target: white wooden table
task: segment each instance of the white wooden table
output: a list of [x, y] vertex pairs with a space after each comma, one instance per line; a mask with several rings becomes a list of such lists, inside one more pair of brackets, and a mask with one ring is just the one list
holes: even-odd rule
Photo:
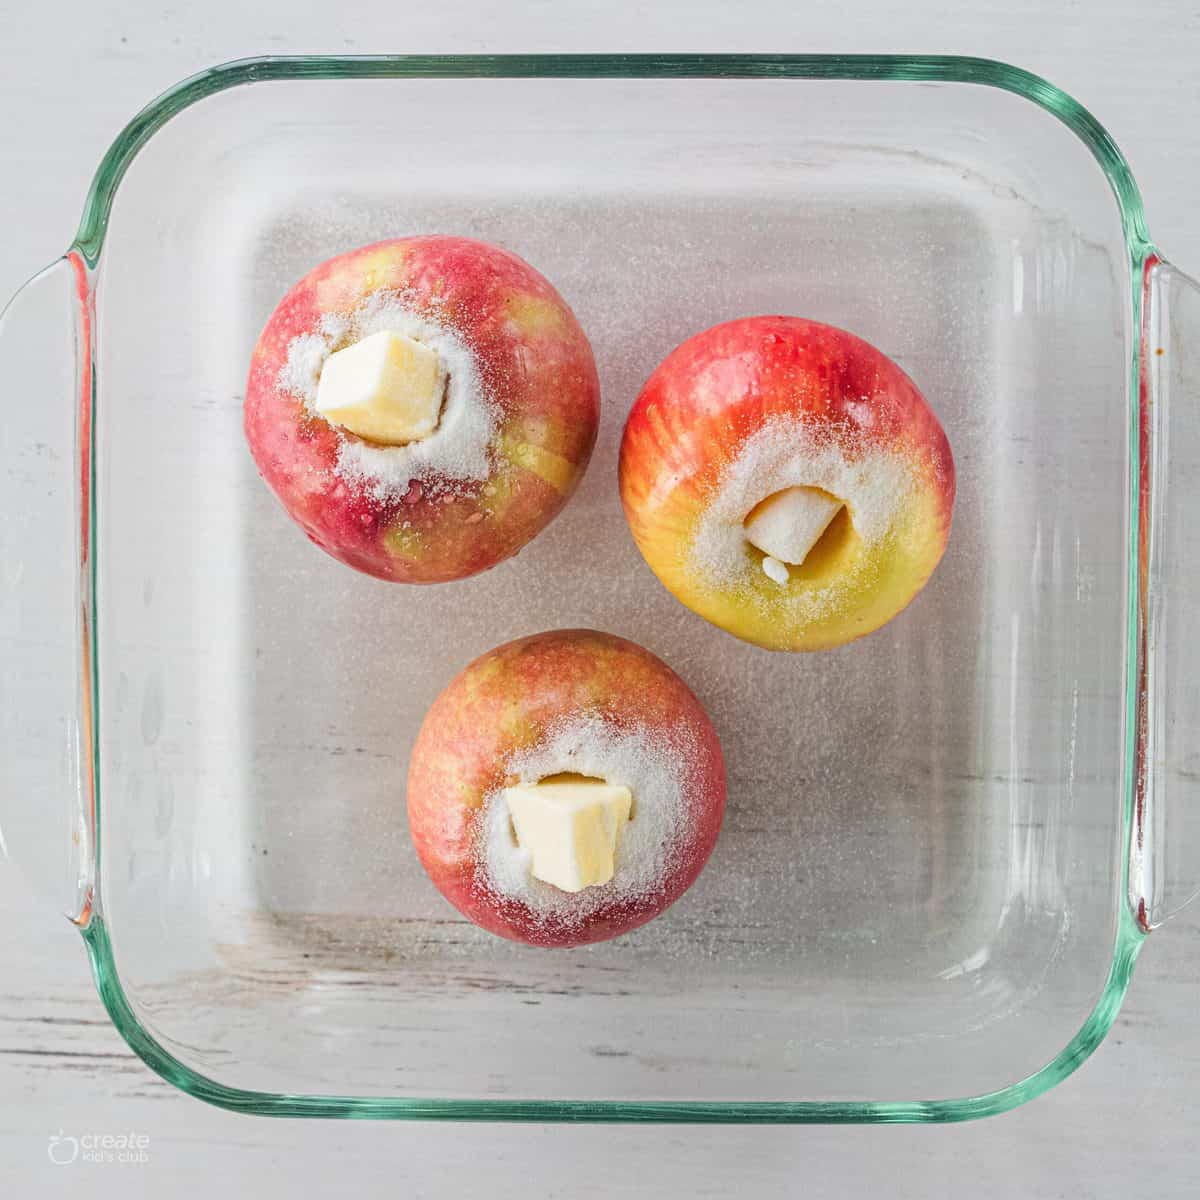
[[[0, 862], [0, 1197], [91, 1195], [252, 1196], [389, 1191], [406, 1198], [459, 1196], [758, 1195], [1027, 1198], [1200, 1195], [1200, 910], [1190, 911], [1150, 939], [1123, 1012], [1097, 1055], [1061, 1087], [1014, 1114], [966, 1126], [783, 1129], [463, 1126], [281, 1121], [231, 1115], [188, 1099], [152, 1075], [123, 1045], [95, 997], [78, 935], [32, 900], [13, 869]], [[1200, 8], [1194, 0], [1144, 0], [1139, 11], [1115, 1], [970, 0], [958, 6], [927, 0], [879, 0], [816, 6], [665, 0], [657, 5], [530, 0], [513, 7], [453, 0], [426, 5], [317, 3], [313, 0], [211, 0], [189, 5], [152, 0], [24, 5], [8, 0], [0, 6], [0, 289], [6, 295], [63, 249], [73, 231], [91, 172], [113, 134], [146, 99], [184, 75], [219, 60], [266, 52], [693, 50], [851, 51], [976, 53], [1013, 61], [1047, 76], [1091, 107], [1123, 146], [1143, 190], [1158, 244], [1183, 268], [1200, 272]], [[147, 1164], [53, 1164], [47, 1149], [60, 1130], [65, 1135], [137, 1133], [148, 1138]]]

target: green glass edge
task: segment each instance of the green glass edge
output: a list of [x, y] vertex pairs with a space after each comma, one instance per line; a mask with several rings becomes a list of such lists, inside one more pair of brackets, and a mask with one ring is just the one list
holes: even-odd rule
[[1069, 1045], [1049, 1065], [1017, 1084], [977, 1097], [913, 1102], [785, 1102], [737, 1101], [698, 1102], [426, 1099], [274, 1094], [228, 1087], [187, 1067], [139, 1023], [120, 984], [102, 917], [95, 916], [84, 932], [96, 985], [108, 1013], [127, 1044], [156, 1073], [190, 1095], [229, 1110], [269, 1116], [380, 1119], [536, 1122], [756, 1123], [760, 1124], [951, 1123], [1000, 1114], [1036, 1097], [1069, 1076], [1099, 1046], [1119, 1011], [1143, 937], [1130, 916], [1124, 916], [1105, 988], [1089, 1018]]
[[661, 55], [614, 54], [610, 55], [524, 55], [270, 56], [233, 61], [192, 76], [161, 95], [132, 119], [106, 152], [92, 181], [74, 245], [91, 267], [98, 261], [116, 188], [133, 158], [154, 132], [185, 108], [207, 97], [239, 85], [277, 80], [357, 78], [672, 78], [837, 79], [976, 83], [1015, 93], [1046, 109], [1073, 130], [1095, 155], [1115, 192], [1130, 247], [1149, 244], [1140, 192], [1120, 151], [1104, 127], [1080, 103], [1036, 74], [992, 60], [963, 56], [667, 54]]
[[[165, 122], [200, 99], [243, 84], [275, 80], [357, 78], [796, 78], [972, 83], [1008, 91], [1037, 104], [1067, 125], [1091, 151], [1109, 181], [1119, 209], [1130, 260], [1134, 335], [1129, 394], [1138, 396], [1143, 266], [1155, 249], [1150, 239], [1139, 189], [1120, 150], [1103, 126], [1079, 102], [1037, 75], [993, 60], [959, 56], [823, 55], [521, 55], [271, 56], [228, 62], [184, 80], [142, 109], [114, 140], [93, 177], [73, 246], [91, 269], [98, 264], [117, 187], [137, 152]], [[189, 1095], [232, 1111], [283, 1117], [535, 1122], [760, 1123], [950, 1123], [1001, 1114], [1037, 1097], [1073, 1073], [1102, 1042], [1119, 1011], [1145, 936], [1127, 902], [1129, 857], [1123, 855], [1121, 900], [1113, 955], [1103, 992], [1076, 1036], [1050, 1063], [1021, 1081], [981, 1096], [944, 1100], [897, 1102], [663, 1102], [421, 1099], [278, 1094], [228, 1087], [187, 1067], [141, 1025], [121, 985], [100, 905], [101, 790], [97, 739], [92, 738], [97, 904], [82, 931], [98, 993], [121, 1037], [152, 1070]], [[1138, 670], [1127, 671], [1124, 845], [1129, 846], [1133, 828]], [[1137, 579], [1140, 488], [1138, 405], [1132, 405], [1131, 424], [1129, 579]], [[1138, 664], [1139, 603], [1136, 587], [1129, 587], [1126, 663]], [[87, 605], [96, 613], [95, 487], [87, 501], [92, 514]], [[92, 719], [99, 723], [98, 630], [92, 621], [90, 648]], [[95, 465], [95, 376], [94, 371], [90, 458]]]

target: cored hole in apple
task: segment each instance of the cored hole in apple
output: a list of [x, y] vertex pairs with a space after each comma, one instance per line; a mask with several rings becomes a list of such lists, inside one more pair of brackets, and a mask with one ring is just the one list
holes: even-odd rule
[[860, 540], [848, 507], [843, 500], [818, 487], [802, 485], [779, 490], [767, 496], [753, 507], [742, 522], [748, 544], [761, 556], [760, 563], [767, 576], [782, 587], [790, 582], [819, 583], [832, 579], [844, 570], [857, 551]]

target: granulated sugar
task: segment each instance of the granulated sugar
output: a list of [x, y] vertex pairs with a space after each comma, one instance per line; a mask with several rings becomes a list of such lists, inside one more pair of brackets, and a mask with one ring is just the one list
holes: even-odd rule
[[483, 481], [491, 475], [491, 447], [499, 422], [496, 406], [485, 390], [473, 352], [457, 332], [430, 315], [428, 302], [421, 313], [403, 293], [382, 291], [371, 294], [350, 315], [325, 315], [318, 331], [300, 334], [289, 343], [287, 360], [279, 374], [277, 386], [300, 399], [314, 415], [320, 371], [330, 354], [377, 332], [394, 330], [435, 350], [448, 381], [443, 407], [436, 430], [426, 438], [401, 446], [375, 445], [339, 432], [341, 442], [336, 469], [339, 476], [382, 501], [400, 499], [415, 479], [432, 492], [455, 490], [455, 486]]
[[[735, 460], [729, 465], [707, 503], [690, 552], [692, 568], [716, 587], [736, 589], [743, 584], [749, 596], [764, 596], [757, 586], [764, 577], [762, 566], [750, 551], [743, 526], [746, 515], [765, 497], [792, 486], [817, 487], [844, 501], [856, 533], [867, 549], [887, 536], [916, 482], [911, 462], [903, 454], [872, 448], [844, 429], [821, 428], [801, 419], [780, 418], [767, 423], [745, 440]], [[850, 569], [825, 585], [774, 593], [772, 603], [785, 602], [802, 609], [810, 619], [834, 604], [839, 593], [855, 582], [855, 573], [867, 557], [861, 554]]]
[[587, 717], [552, 727], [538, 745], [511, 758], [504, 767], [522, 783], [535, 783], [549, 775], [571, 772], [629, 788], [633, 797], [632, 817], [620, 834], [613, 879], [571, 895], [531, 876], [531, 855], [516, 843], [502, 788], [486, 796], [480, 818], [477, 852], [487, 885], [500, 896], [518, 899], [556, 925], [578, 928], [600, 909], [617, 901], [650, 897], [660, 891], [685, 834], [691, 803], [689, 792], [689, 764], [695, 752], [694, 736], [687, 730], [618, 729], [599, 717]]
[[277, 384], [282, 390], [306, 400], [307, 407], [309, 394], [315, 399], [319, 376], [325, 360], [331, 352], [329, 340], [320, 333], [306, 333], [297, 336], [289, 343], [287, 360], [278, 377]]

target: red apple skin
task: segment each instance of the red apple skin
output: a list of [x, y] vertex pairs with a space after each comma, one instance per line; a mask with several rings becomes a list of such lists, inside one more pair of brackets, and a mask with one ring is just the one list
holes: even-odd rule
[[[420, 861], [442, 895], [473, 922], [501, 937], [543, 947], [575, 946], [613, 938], [651, 920], [682, 895], [699, 875], [717, 840], [726, 804], [725, 768], [719, 740], [702, 706], [682, 680], [660, 660], [639, 645], [606, 633], [587, 630], [561, 630], [534, 635], [493, 649], [466, 667], [437, 698], [423, 722], [410, 762], [407, 796], [410, 830]], [[684, 843], [657, 895], [602, 906], [583, 929], [550, 923], [521, 900], [497, 896], [488, 886], [476, 856], [477, 828], [485, 796], [505, 784], [504, 764], [513, 754], [538, 743], [554, 723], [587, 715], [599, 715], [618, 728], [687, 729], [696, 748], [688, 763], [691, 810]]]
[[[687, 606], [734, 635], [771, 650], [826, 650], [869, 633], [899, 613], [921, 590], [943, 555], [949, 537], [956, 487], [954, 462], [944, 430], [915, 384], [894, 361], [853, 333], [817, 322], [790, 316], [760, 316], [729, 321], [692, 336], [665, 358], [648, 380], [627, 418], [620, 454], [619, 479], [624, 513], [643, 556], [665, 586]], [[866, 586], [846, 592], [843, 606], [802, 627], [786, 612], [782, 591], [763, 577], [758, 606], [714, 588], [689, 565], [685, 553], [708, 498], [745, 441], [765, 424], [782, 417], [826, 429], [853, 455], [874, 447], [905, 457], [912, 465], [917, 484], [896, 519], [894, 536], [878, 551]]]
[[[326, 261], [298, 282], [274, 311], [254, 351], [244, 406], [244, 431], [259, 472], [310, 539], [340, 561], [370, 575], [396, 582], [431, 583], [463, 578], [489, 568], [516, 553], [560, 511], [582, 477], [594, 445], [599, 417], [599, 384], [591, 348], [572, 311], [545, 278], [516, 255], [486, 243], [461, 237], [423, 236], [376, 243]], [[307, 410], [301, 400], [277, 386], [293, 338], [317, 330], [323, 315], [351, 313], [367, 296], [379, 291], [402, 291], [413, 309], [451, 327], [474, 352], [482, 379], [502, 416], [492, 447], [497, 464], [493, 478], [447, 503], [415, 486], [405, 498], [383, 502], [348, 486], [334, 471], [341, 439], [355, 437]]]

